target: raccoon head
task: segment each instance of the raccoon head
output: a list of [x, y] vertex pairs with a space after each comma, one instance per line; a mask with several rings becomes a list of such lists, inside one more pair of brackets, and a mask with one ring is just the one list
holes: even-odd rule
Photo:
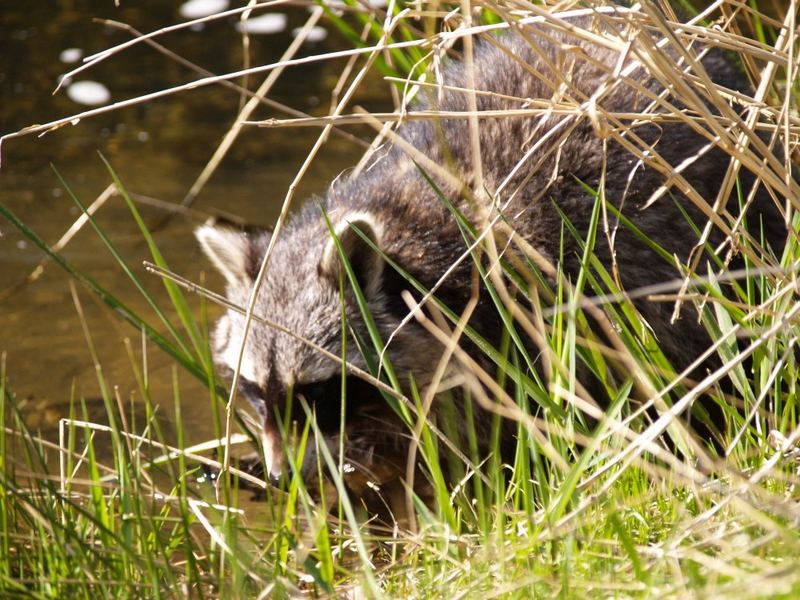
[[[302, 396], [314, 412], [319, 427], [333, 453], [338, 448], [342, 405], [342, 365], [318, 350], [323, 349], [340, 358], [344, 346], [348, 363], [368, 371], [362, 350], [373, 347], [355, 296], [348, 282], [341, 256], [346, 256], [384, 342], [394, 333], [387, 352], [396, 373], [407, 382], [410, 373], [419, 381], [436, 363], [436, 344], [420, 342], [421, 330], [412, 323], [399, 327], [408, 310], [401, 309], [399, 277], [375, 248], [384, 248], [387, 236], [382, 223], [375, 215], [353, 212], [329, 216], [338, 246], [318, 207], [310, 206], [292, 220], [276, 241], [266, 274], [255, 299], [253, 314], [269, 322], [253, 319], [244, 342], [245, 315], [231, 309], [218, 321], [212, 338], [215, 361], [230, 374], [239, 366], [239, 390], [257, 409], [263, 421], [267, 467], [273, 477], [281, 472], [282, 442], [277, 423], [286, 408], [287, 396]], [[375, 463], [380, 454], [382, 470], [389, 454], [404, 466], [405, 455], [398, 450], [408, 436], [376, 388], [353, 376], [346, 377], [345, 424], [345, 458], [357, 467]], [[228, 300], [239, 308], [246, 309], [271, 236], [268, 232], [245, 232], [207, 224], [195, 232], [205, 253], [226, 280]], [[306, 415], [297, 400], [292, 401], [292, 419], [302, 424]], [[304, 468], [315, 469], [316, 464], [307, 451]]]

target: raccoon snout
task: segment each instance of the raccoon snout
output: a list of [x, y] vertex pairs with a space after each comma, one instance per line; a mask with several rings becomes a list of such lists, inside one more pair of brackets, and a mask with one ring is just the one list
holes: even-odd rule
[[264, 422], [261, 432], [261, 440], [264, 453], [264, 458], [265, 474], [266, 478], [272, 485], [277, 486], [279, 480], [284, 469], [284, 455], [282, 438], [274, 419], [267, 418]]

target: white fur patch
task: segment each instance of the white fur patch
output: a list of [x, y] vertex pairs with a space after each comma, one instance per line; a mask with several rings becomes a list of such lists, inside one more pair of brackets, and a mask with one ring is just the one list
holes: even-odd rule
[[[252, 358], [245, 349], [244, 355], [242, 356], [241, 365], [239, 371], [240, 376], [248, 380], [256, 383], [260, 383], [259, 374], [255, 363]], [[240, 349], [240, 344], [229, 343], [223, 355], [223, 359], [226, 365], [235, 372], [238, 361]]]

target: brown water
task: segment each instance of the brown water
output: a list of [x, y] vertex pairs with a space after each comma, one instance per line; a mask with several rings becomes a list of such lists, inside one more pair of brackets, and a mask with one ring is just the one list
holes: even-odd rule
[[[241, 99], [237, 93], [215, 85], [81, 121], [41, 137], [31, 136], [9, 140], [3, 145], [0, 175], [0, 200], [47, 242], [54, 243], [80, 214], [50, 166], [54, 165], [85, 205], [91, 203], [111, 180], [97, 152], [107, 157], [129, 191], [169, 202], [180, 202], [234, 120]], [[96, 16], [125, 22], [144, 32], [182, 21], [176, 4], [155, 0], [138, 0], [116, 9], [110, 0], [47, 3], [1, 0], [0, 5], [0, 134], [86, 110], [63, 93], [51, 95], [60, 74], [78, 66], [60, 61], [62, 50], [79, 47], [85, 56], [131, 38], [124, 32], [92, 21]], [[9, 387], [25, 404], [30, 425], [52, 433], [59, 417], [65, 416], [73, 383], [79, 396], [95, 400], [100, 392], [79, 319], [69, 291], [69, 277], [56, 265], [50, 263], [40, 278], [7, 298], [0, 297], [0, 352], [5, 352]], [[289, 184], [320, 132], [315, 129], [263, 129], [247, 128], [193, 206], [200, 211], [224, 210], [255, 224], [269, 225], [274, 221]], [[102, 82], [116, 101], [191, 81], [199, 77], [142, 44], [119, 54], [76, 78]], [[108, 380], [127, 398], [137, 387], [122, 341], [131, 337], [138, 353], [140, 334], [91, 297], [91, 293], [79, 286], [79, 295]], [[185, 31], [158, 38], [164, 45], [216, 74], [242, 69], [241, 39], [233, 18], [206, 25], [201, 32]], [[154, 324], [158, 321], [88, 225], [66, 247], [62, 254]], [[304, 112], [326, 113], [341, 61], [286, 70], [269, 96]], [[196, 281], [208, 270], [208, 286], [221, 292], [221, 282], [200, 254], [191, 232], [201, 217], [178, 216], [154, 236], [172, 270]], [[165, 301], [160, 282], [140, 266], [149, 255], [122, 199], [115, 196], [97, 214], [97, 220], [149, 288]], [[0, 294], [27, 276], [44, 255], [0, 216]], [[299, 189], [297, 199], [322, 191], [331, 178], [356, 161], [362, 151], [356, 144], [332, 136]], [[189, 374], [178, 373], [190, 443], [212, 436], [208, 394]], [[148, 358], [153, 398], [171, 415], [171, 361], [151, 345]], [[251, 64], [273, 63], [292, 40], [290, 33], [251, 37]], [[332, 30], [323, 42], [306, 45], [300, 55], [321, 53], [342, 43]], [[377, 81], [354, 102], [375, 105], [385, 92], [385, 83]], [[303, 24], [309, 13], [303, 8], [287, 9], [288, 31]], [[139, 207], [150, 223], [158, 221], [165, 213], [152, 207]], [[253, 117], [284, 116], [261, 107]], [[248, 84], [254, 90], [263, 78], [256, 75]], [[188, 299], [197, 311], [201, 300], [194, 295]], [[213, 306], [211, 318], [220, 312]]]

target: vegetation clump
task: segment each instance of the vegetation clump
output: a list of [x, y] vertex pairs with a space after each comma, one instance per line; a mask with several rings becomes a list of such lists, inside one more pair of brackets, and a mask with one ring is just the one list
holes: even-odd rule
[[[241, 113], [187, 201], [188, 205], [244, 127], [319, 127], [319, 138], [285, 197], [275, 236], [291, 212], [296, 185], [331, 134], [351, 136], [350, 125], [371, 126], [377, 135], [371, 147], [394, 138], [394, 122], [444, 118], [434, 110], [415, 112], [411, 97], [437, 93], [439, 63], [470, 54], [474, 40], [528, 24], [632, 53], [668, 91], [634, 114], [616, 114], [591, 101], [575, 103], [569, 94], [524, 106], [530, 117], [559, 113], [590, 120], [599, 138], [630, 145], [634, 158], [647, 166], [659, 163], [658, 148], [632, 143], [645, 125], [682, 122], [709, 141], [682, 165], [669, 168], [674, 179], [715, 145], [730, 156], [717, 198], [680, 190], [693, 205], [680, 213], [696, 234], [697, 246], [685, 257], [666, 251], [606, 198], [606, 182], [579, 182], [595, 201], [584, 229], [564, 217], [559, 234], [580, 249], [575, 277], [565, 276], [564, 255], [549, 263], [522, 242], [507, 221], [478, 227], [438, 189], [435, 170], [449, 164], [415, 165], [459, 224], [475, 281], [491, 299], [499, 329], [490, 341], [468, 327], [470, 301], [459, 311], [435, 301], [413, 315], [465, 377], [442, 393], [396, 378], [357, 284], [355, 295], [367, 329], [357, 339], [362, 356], [358, 376], [372, 383], [404, 424], [414, 458], [406, 475], [424, 479], [424, 487], [354, 475], [339, 449], [328, 447], [313, 417], [281, 422], [288, 467], [274, 483], [242, 458], [243, 448], [261, 448], [261, 425], [217, 376], [209, 347], [207, 303], [216, 303], [264, 326], [270, 319], [170, 270], [154, 233], [111, 165], [106, 163], [115, 192], [127, 205], [150, 255], [146, 270], [161, 277], [167, 300], [150, 290], [143, 273], [116, 249], [113, 230], [99, 226], [92, 210], [62, 182], [110, 255], [150, 306], [139, 312], [46, 242], [1, 203], [0, 213], [71, 276], [71, 298], [82, 321], [107, 420], [101, 424], [88, 417], [87, 399], [73, 393], [55, 440], [28, 429], [2, 360], [0, 364], [0, 520], [0, 590], [3, 596], [68, 597], [443, 597], [596, 597], [795, 597], [800, 590], [798, 507], [797, 335], [798, 185], [793, 173], [798, 144], [796, 6], [778, 14], [754, 2], [717, 1], [701, 12], [646, 0], [629, 9], [610, 2], [492, 2], [371, 6], [347, 0], [343, 4], [315, 3], [298, 39], [326, 21], [349, 43], [349, 49], [299, 59], [289, 50], [279, 63], [246, 68], [246, 75], [267, 77], [256, 93], [242, 89]], [[272, 74], [309, 61], [347, 59], [330, 113], [253, 122], [251, 113], [267, 93]], [[82, 315], [87, 292], [129, 323], [142, 342], [124, 346], [141, 401], [130, 405], [103, 369], [103, 355]], [[614, 242], [614, 222], [676, 268], [682, 277], [645, 289], [627, 289], [594, 251], [599, 240]], [[641, 311], [642, 301], [689, 308], [710, 340], [710, 351], [688, 364], [676, 364], [676, 350], [664, 348]], [[215, 417], [215, 439], [187, 447], [179, 369], [203, 383]], [[707, 46], [721, 49], [752, 84], [752, 90], [730, 90], [704, 76], [700, 55]], [[395, 111], [371, 113], [351, 107], [352, 95], [375, 73], [390, 83]], [[170, 398], [153, 396], [147, 359], [155, 346], [173, 362], [173, 392]], [[765, 197], [781, 220], [785, 237], [775, 244], [766, 224], [747, 211], [757, 195]], [[243, 73], [213, 76], [131, 101], [145, 102], [207, 84], [232, 85]], [[692, 434], [685, 421], [695, 405], [692, 427], [714, 415], [716, 440]], [[43, 132], [98, 113], [94, 110], [4, 136]], [[341, 244], [338, 250], [351, 284], [358, 281]], [[303, 413], [313, 413], [304, 395], [288, 391]], [[474, 107], [458, 116], [472, 122], [481, 117]], [[354, 364], [345, 342], [337, 360]], [[537, 341], [535, 356], [521, 335]], [[308, 453], [318, 477], [308, 478]], [[666, 188], [654, 201], [672, 201]], [[168, 430], [159, 416], [172, 413]]]

